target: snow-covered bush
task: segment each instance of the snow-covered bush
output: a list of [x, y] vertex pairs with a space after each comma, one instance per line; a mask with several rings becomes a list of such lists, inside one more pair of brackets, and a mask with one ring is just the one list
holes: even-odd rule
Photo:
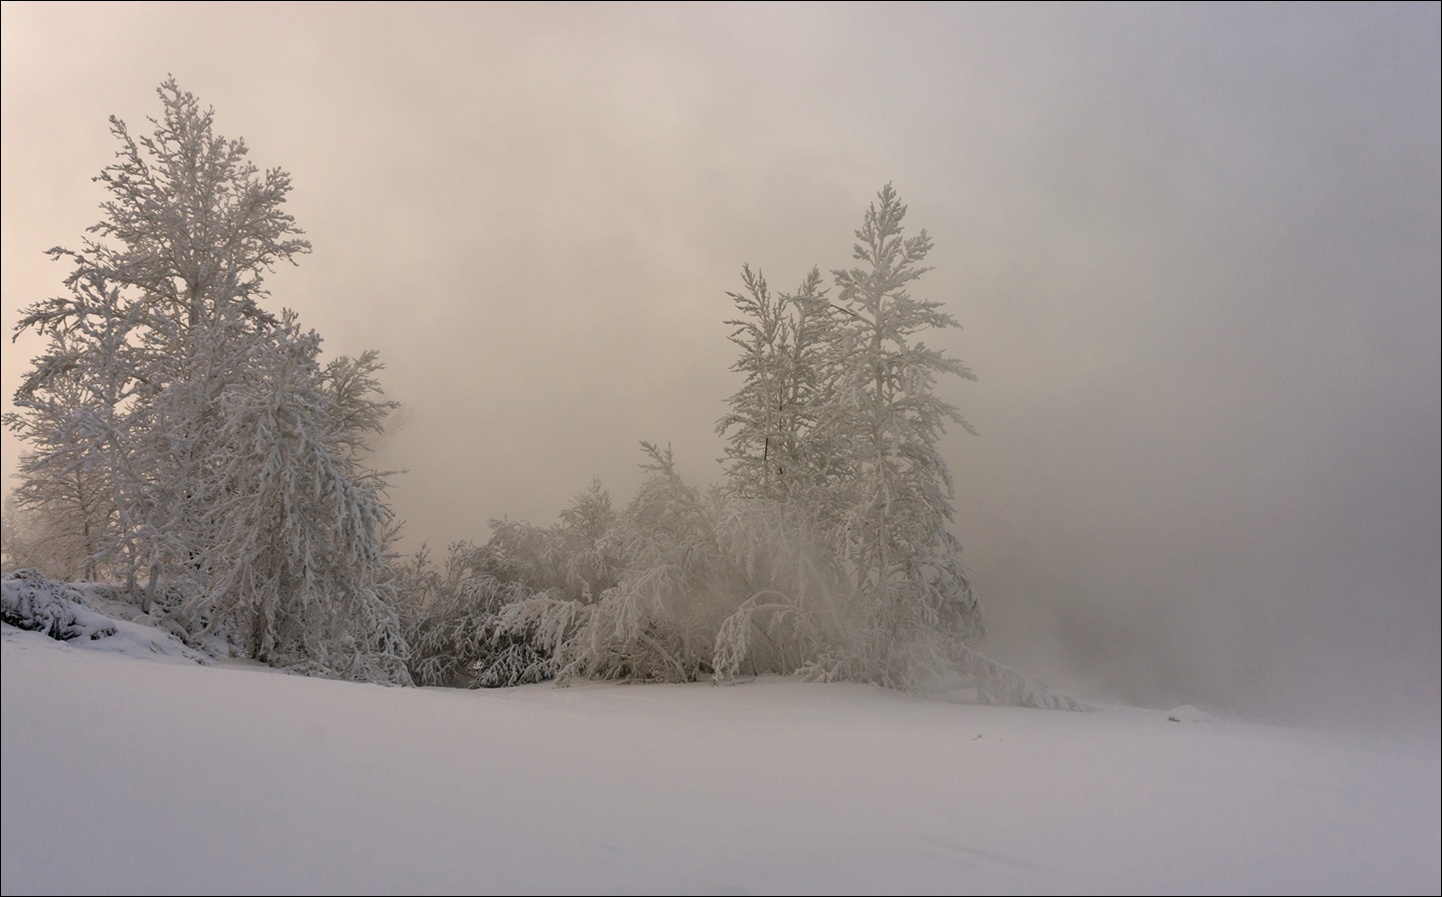
[[550, 677], [549, 657], [527, 641], [497, 632], [497, 615], [503, 607], [530, 597], [533, 592], [520, 582], [505, 575], [510, 564], [491, 545], [477, 546], [467, 542], [451, 543], [442, 569], [432, 567], [425, 547], [399, 575], [407, 612], [406, 637], [410, 647], [409, 670], [416, 685], [474, 687], [522, 684]]
[[586, 678], [638, 681], [690, 681], [710, 673], [715, 634], [722, 620], [734, 609], [734, 570], [722, 553], [716, 539], [714, 508], [676, 475], [670, 453], [645, 444], [653, 473], [603, 538], [619, 571], [614, 584], [599, 593], [574, 597], [552, 590], [503, 607], [498, 616], [499, 632], [521, 638], [550, 655], [557, 679]]
[[[953, 632], [938, 631], [902, 644], [876, 622], [813, 520], [792, 503], [744, 497], [717, 489], [704, 496], [678, 478], [670, 452], [647, 445], [652, 473], [605, 538], [618, 552], [619, 581], [594, 600], [569, 597], [560, 589], [529, 589], [514, 581], [501, 590], [498, 570], [535, 569], [548, 531], [497, 524], [498, 546], [453, 548], [447, 585], [432, 586], [436, 608], [415, 637], [417, 681], [443, 685], [450, 676], [472, 686], [513, 685], [542, 678], [680, 682], [711, 678], [720, 684], [764, 673], [799, 674], [814, 681], [856, 681], [925, 693], [970, 684], [981, 701], [1058, 709], [1080, 709], [1076, 702], [982, 655]], [[464, 658], [464, 664], [445, 665], [448, 658]], [[453, 573], [458, 566], [469, 566], [466, 576]]]
[[[410, 670], [418, 684], [481, 687], [508, 686], [550, 678], [556, 674], [555, 648], [564, 641], [542, 611], [554, 605], [566, 616], [580, 615], [616, 585], [620, 569], [618, 519], [607, 493], [598, 482], [576, 497], [555, 526], [543, 528], [517, 521], [492, 521], [492, 538], [481, 547], [466, 542], [452, 543], [442, 569], [433, 569], [424, 549], [401, 574], [409, 610], [408, 637], [412, 650]], [[502, 610], [522, 603], [535, 618], [501, 617]]]
[[50, 580], [34, 569], [0, 574], [0, 620], [21, 629], [41, 632], [57, 640], [66, 641], [79, 638], [97, 639], [112, 635], [116, 632], [113, 622], [85, 606], [83, 596], [80, 591], [66, 584]]

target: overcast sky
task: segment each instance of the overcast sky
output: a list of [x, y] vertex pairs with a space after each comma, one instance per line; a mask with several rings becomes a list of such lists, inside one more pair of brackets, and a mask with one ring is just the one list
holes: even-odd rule
[[[53, 245], [75, 246], [100, 213], [96, 175], [116, 150], [106, 117], [115, 113], [141, 133], [167, 73], [216, 111], [217, 133], [247, 140], [253, 162], [292, 173], [291, 209], [315, 251], [269, 279], [274, 307], [294, 307], [332, 353], [382, 352], [388, 393], [406, 406], [377, 454], [378, 465], [406, 469], [391, 493], [413, 543], [487, 538], [492, 517], [547, 523], [596, 476], [624, 503], [640, 480], [638, 440], [672, 443], [684, 475], [700, 486], [720, 478], [715, 423], [738, 384], [726, 325], [743, 262], [761, 268], [776, 288], [850, 263], [851, 236], [874, 193], [889, 181], [937, 244], [916, 294], [943, 302], [965, 327], [932, 338], [980, 375], [940, 387], [982, 434], [950, 433], [943, 449], [957, 483], [957, 528], [1003, 657], [1136, 702], [1207, 701], [1238, 712], [1312, 712], [1330, 706], [1377, 718], [1416, 706], [1436, 716], [1439, 683], [1439, 6], [1399, 6], [557, 5], [3, 4], [3, 326], [12, 328], [22, 305], [57, 293], [66, 270], [42, 256]], [[39, 342], [23, 338], [3, 351], [5, 407]], [[21, 448], [5, 434], [6, 479]]]

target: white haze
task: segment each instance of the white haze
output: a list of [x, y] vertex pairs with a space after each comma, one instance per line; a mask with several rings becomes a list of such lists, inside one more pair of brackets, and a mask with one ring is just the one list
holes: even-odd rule
[[[918, 293], [941, 301], [967, 328], [936, 339], [981, 376], [943, 389], [983, 435], [951, 434], [944, 450], [957, 484], [957, 524], [999, 654], [1054, 681], [1141, 705], [1195, 704], [1267, 719], [1430, 725], [1439, 708], [1439, 467], [1439, 15], [1437, 5], [1207, 7], [792, 6], [6, 5], [3, 14], [2, 319], [8, 329], [26, 303], [58, 293], [65, 271], [41, 255], [50, 245], [77, 245], [103, 197], [89, 179], [111, 159], [110, 113], [137, 125], [160, 108], [153, 89], [169, 74], [216, 109], [218, 133], [246, 138], [256, 162], [293, 173], [292, 210], [316, 252], [270, 278], [275, 306], [293, 306], [335, 353], [381, 350], [389, 392], [406, 406], [378, 461], [405, 470], [391, 495], [413, 543], [486, 538], [492, 517], [548, 522], [596, 475], [624, 502], [640, 479], [638, 439], [673, 443], [683, 474], [699, 485], [720, 478], [715, 422], [736, 385], [725, 319], [745, 261], [788, 289], [811, 267], [842, 267], [866, 203], [889, 181], [937, 243]], [[26, 336], [3, 352], [6, 401], [39, 343]], [[22, 448], [5, 435], [6, 474]]]

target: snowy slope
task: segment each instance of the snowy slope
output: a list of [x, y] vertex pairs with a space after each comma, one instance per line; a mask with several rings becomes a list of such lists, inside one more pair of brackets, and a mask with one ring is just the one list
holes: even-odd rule
[[1439, 888], [1439, 763], [1436, 737], [1406, 744], [1180, 714], [1196, 721], [1170, 722], [1168, 712], [1108, 706], [1093, 714], [943, 703], [856, 685], [810, 685], [775, 677], [735, 686], [539, 686], [492, 691], [387, 688], [302, 678], [250, 665], [180, 663], [158, 643], [131, 638], [127, 651], [97, 650], [106, 640], [63, 643], [6, 626], [3, 633], [3, 737], [0, 741], [0, 888], [5, 893], [647, 892], [715, 893], [1264, 892], [1437, 892]]

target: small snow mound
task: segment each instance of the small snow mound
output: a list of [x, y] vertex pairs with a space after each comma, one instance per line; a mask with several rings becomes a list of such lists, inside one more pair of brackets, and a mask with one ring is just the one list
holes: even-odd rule
[[1214, 720], [1212, 716], [1190, 705], [1185, 704], [1174, 708], [1168, 714], [1169, 721], [1178, 722], [1209, 722]]
[[191, 663], [208, 666], [216, 662], [204, 652], [188, 646], [170, 633], [151, 625], [146, 625], [149, 618], [142, 616], [135, 621], [111, 620], [113, 634], [105, 639], [83, 644], [85, 648], [168, 662]]

